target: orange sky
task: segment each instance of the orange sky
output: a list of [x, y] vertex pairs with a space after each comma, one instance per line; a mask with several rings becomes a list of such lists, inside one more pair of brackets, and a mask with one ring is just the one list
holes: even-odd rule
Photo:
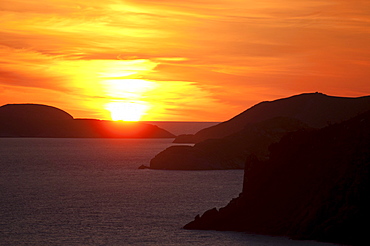
[[361, 96], [370, 94], [370, 1], [364, 0], [215, 0], [159, 1], [143, 0], [132, 1], [112, 0], [55, 0], [41, 1], [19, 0], [0, 0], [0, 105], [11, 103], [39, 103], [55, 106], [67, 111], [77, 118], [89, 118], [110, 119], [110, 108], [142, 113], [142, 120], [224, 121], [261, 101], [275, 99], [305, 92], [318, 92], [340, 96]]

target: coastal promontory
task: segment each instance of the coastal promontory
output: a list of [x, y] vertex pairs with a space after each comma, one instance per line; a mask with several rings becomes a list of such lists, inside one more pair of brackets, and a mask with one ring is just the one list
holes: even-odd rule
[[194, 135], [183, 135], [176, 138], [174, 142], [186, 144], [190, 142], [195, 143], [194, 146], [173, 146], [166, 149], [156, 155], [150, 162], [150, 168], [155, 169], [190, 170], [231, 169], [242, 169], [251, 155], [255, 155], [260, 160], [268, 160], [270, 151], [268, 146], [279, 141], [287, 133], [311, 128], [318, 129], [347, 120], [370, 109], [370, 96], [353, 98], [345, 97], [336, 97], [318, 93], [306, 93], [269, 102], [261, 102], [229, 120], [199, 131]]
[[265, 160], [269, 158], [269, 152], [268, 148], [271, 144], [279, 141], [286, 133], [303, 129], [308, 129], [309, 127], [301, 121], [295, 119], [282, 117], [278, 117], [253, 124], [247, 124], [243, 130], [221, 139], [209, 139], [196, 144], [194, 146], [182, 145], [176, 145], [170, 147], [156, 155], [150, 162], [150, 168], [155, 169], [190, 170], [209, 170], [232, 169], [240, 169], [244, 168], [245, 160], [249, 155], [253, 154], [258, 155], [258, 159]]
[[210, 127], [202, 129], [193, 135], [184, 137], [180, 135], [173, 141], [177, 143], [197, 143], [209, 139], [217, 139], [225, 137], [243, 130], [246, 125], [256, 123], [277, 117], [282, 117], [293, 118], [301, 121], [311, 127], [317, 128], [321, 128], [331, 124], [338, 123], [351, 118], [370, 109], [370, 96], [356, 97], [347, 97], [331, 96], [315, 92], [317, 93], [305, 93], [292, 96], [271, 101], [265, 101], [258, 103], [232, 118], [226, 121]]
[[254, 156], [250, 157], [245, 167], [243, 191], [238, 198], [234, 199], [226, 206], [220, 209], [212, 208], [201, 216], [196, 216], [195, 220], [184, 226], [187, 229], [244, 231], [249, 233], [286, 236], [293, 238], [315, 240], [354, 245], [369, 245], [368, 228], [370, 200], [369, 172], [370, 162], [370, 110], [351, 119], [338, 124], [334, 124], [318, 130], [303, 130], [285, 135], [280, 142], [270, 146], [270, 160], [261, 161]]

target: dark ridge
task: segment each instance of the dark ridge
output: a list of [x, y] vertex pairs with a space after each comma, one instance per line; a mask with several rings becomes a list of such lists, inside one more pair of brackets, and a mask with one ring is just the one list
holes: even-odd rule
[[358, 97], [357, 98], [329, 96], [321, 93], [306, 93], [272, 101], [267, 101], [259, 103], [250, 108], [229, 120], [208, 128], [203, 129], [198, 132], [191, 138], [188, 136], [184, 139], [175, 139], [175, 142], [183, 142], [185, 141], [195, 143], [203, 141], [207, 139], [216, 138], [221, 138], [237, 132], [243, 129], [246, 124], [259, 122], [276, 117], [285, 117], [297, 119], [311, 127], [320, 128], [327, 126], [329, 124], [338, 123], [353, 117], [370, 109], [370, 96]]
[[268, 120], [253, 124], [247, 124], [244, 129], [236, 133], [221, 139], [209, 139], [198, 143], [193, 146], [172, 146], [156, 155], [150, 162], [150, 168], [156, 169], [190, 170], [231, 169], [240, 169], [244, 168], [245, 160], [251, 154], [257, 155], [259, 159], [264, 160], [268, 158], [269, 154], [268, 148], [270, 144], [278, 142], [284, 134], [301, 129], [309, 128], [299, 120], [282, 117], [277, 117]]
[[368, 228], [370, 200], [369, 195], [370, 135], [370, 111], [339, 124], [334, 124], [319, 130], [304, 130], [288, 134], [278, 143], [271, 146], [270, 161], [261, 161], [251, 155], [245, 170], [243, 190], [240, 196], [229, 203], [226, 207], [219, 209], [211, 209], [185, 226], [186, 229], [221, 230], [244, 231], [261, 234], [288, 236], [293, 238], [315, 240], [354, 245], [369, 245]]
[[183, 143], [196, 142], [195, 146], [177, 146], [168, 148], [157, 155], [151, 160], [150, 167], [156, 169], [171, 169], [188, 170], [211, 169], [229, 169], [244, 168], [245, 161], [251, 154], [256, 155], [258, 159], [263, 160], [267, 159], [269, 154], [268, 146], [273, 143], [278, 142], [283, 135], [289, 132], [307, 128], [321, 128], [331, 124], [339, 123], [366, 111], [370, 109], [370, 96], [357, 98], [335, 97], [329, 96], [319, 93], [307, 93], [277, 100], [270, 102], [262, 102], [256, 105], [227, 121], [200, 131], [194, 135], [181, 135], [176, 138], [174, 142], [179, 143]]

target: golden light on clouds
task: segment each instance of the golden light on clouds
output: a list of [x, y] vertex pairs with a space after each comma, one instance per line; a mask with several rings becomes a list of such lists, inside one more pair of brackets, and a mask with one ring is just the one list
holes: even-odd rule
[[[256, 103], [305, 92], [319, 91], [328, 94], [342, 96], [360, 96], [370, 94], [370, 2], [358, 0], [351, 1], [335, 0], [314, 1], [310, 0], [293, 1], [289, 0], [243, 1], [239, 0], [193, 1], [132, 1], [108, 0], [104, 1], [84, 0], [52, 0], [44, 2], [17, 0], [1, 0], [0, 5], [0, 104], [13, 103], [41, 103], [59, 107], [80, 118], [160, 120], [200, 120], [219, 121], [226, 120]], [[132, 114], [130, 118], [124, 114]]]
[[138, 100], [145, 92], [150, 90], [154, 88], [155, 87], [154, 82], [146, 81], [147, 80], [133, 79], [106, 79], [101, 82], [104, 84], [105, 90], [105, 94], [113, 98], [119, 98], [129, 100]]

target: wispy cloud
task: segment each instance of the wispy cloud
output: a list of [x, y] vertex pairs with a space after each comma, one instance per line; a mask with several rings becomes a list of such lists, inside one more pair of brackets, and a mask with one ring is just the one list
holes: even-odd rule
[[173, 1], [168, 0], [152, 1], [147, 0], [133, 1], [108, 0], [104, 1], [78, 0], [51, 0], [44, 3], [22, 0], [2, 0], [0, 4], [0, 104], [38, 98], [38, 102], [49, 103], [77, 112], [77, 118], [92, 115], [104, 118], [108, 117], [103, 105], [110, 100], [116, 100], [103, 86], [106, 80], [146, 80], [156, 84], [155, 89], [149, 91], [140, 99], [151, 103], [152, 107], [147, 119], [225, 120], [257, 102], [308, 91], [321, 91], [332, 95], [355, 96], [370, 94], [370, 84], [370, 2], [362, 0], [347, 1], [341, 0], [307, 0], [299, 1], [283, 0], [277, 1], [207, 0]]

